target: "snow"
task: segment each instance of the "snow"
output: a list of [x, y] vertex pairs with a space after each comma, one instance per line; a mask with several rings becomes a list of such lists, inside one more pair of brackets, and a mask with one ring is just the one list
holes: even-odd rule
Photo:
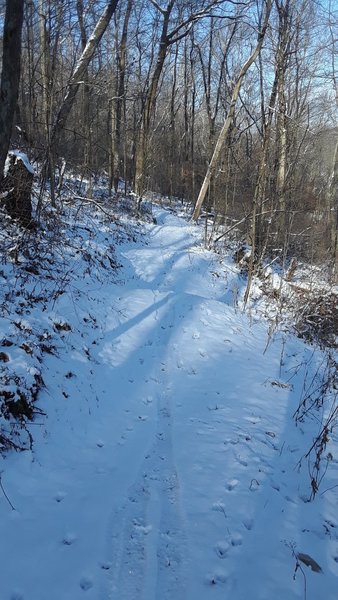
[[6, 177], [10, 166], [11, 157], [15, 156], [15, 165], [18, 160], [22, 161], [27, 171], [34, 175], [35, 173], [34, 169], [29, 160], [26, 154], [18, 150], [14, 149], [9, 151], [5, 162], [4, 171], [4, 177]]
[[[321, 414], [296, 426], [292, 417], [306, 382], [321, 361], [320, 353], [292, 335], [277, 330], [269, 344], [269, 324], [263, 318], [238, 310], [246, 286], [231, 259], [223, 260], [202, 248], [202, 230], [161, 207], [154, 207], [155, 224], [144, 225], [146, 236], [120, 244], [117, 257], [122, 266], [115, 279], [82, 276], [80, 257], [69, 258], [80, 276], [72, 282], [69, 293], [59, 295], [43, 310], [33, 307], [30, 317], [20, 318], [25, 335], [55, 327], [55, 352], [44, 355], [42, 373], [44, 384], [38, 403], [48, 416], [33, 423], [34, 444], [32, 452], [10, 453], [0, 458], [1, 483], [15, 510], [0, 492], [1, 541], [0, 546], [2, 600], [159, 600], [224, 600], [317, 599], [337, 600], [338, 581], [337, 440], [333, 437], [330, 448], [333, 456], [322, 488], [312, 503], [307, 462], [303, 458], [318, 431]], [[35, 374], [32, 357], [3, 349], [31, 379]], [[102, 256], [107, 255], [107, 231], [103, 226], [91, 243]], [[296, 553], [307, 554], [323, 568], [319, 574], [303, 564], [296, 570]]]

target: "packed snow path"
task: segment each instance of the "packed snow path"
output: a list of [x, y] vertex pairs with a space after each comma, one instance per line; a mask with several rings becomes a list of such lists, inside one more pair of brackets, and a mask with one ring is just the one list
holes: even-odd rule
[[[44, 376], [47, 385], [40, 402], [48, 412], [47, 432], [37, 426], [34, 458], [28, 453], [9, 457], [5, 476], [6, 490], [16, 507], [13, 512], [1, 497], [2, 523], [0, 563], [3, 573], [0, 596], [4, 600], [225, 600], [294, 600], [303, 598], [306, 583], [306, 600], [338, 600], [338, 515], [334, 490], [322, 496], [315, 505], [306, 501], [310, 494], [307, 471], [298, 473], [296, 466], [310, 440], [291, 422], [303, 382], [304, 345], [296, 339], [286, 342], [282, 334], [269, 343], [268, 326], [238, 310], [236, 303], [243, 284], [233, 264], [221, 264], [214, 255], [202, 249], [199, 230], [165, 210], [156, 209], [157, 224], [149, 227], [148, 243], [126, 244], [122, 249], [121, 283], [96, 289], [86, 281], [88, 300], [76, 303], [61, 298], [57, 310], [72, 325], [67, 352], [59, 357], [49, 356]], [[296, 563], [294, 552], [309, 553], [321, 566], [324, 573], [316, 573], [304, 566], [293, 579]], [[92, 320], [92, 328], [81, 328], [83, 315]]]

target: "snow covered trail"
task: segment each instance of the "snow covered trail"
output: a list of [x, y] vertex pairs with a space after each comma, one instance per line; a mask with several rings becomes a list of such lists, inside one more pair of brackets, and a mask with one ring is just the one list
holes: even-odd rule
[[[48, 358], [44, 375], [46, 386], [41, 402], [48, 414], [47, 432], [38, 428], [33, 458], [27, 453], [3, 460], [3, 481], [16, 509], [12, 511], [0, 496], [1, 524], [0, 562], [4, 574], [0, 583], [0, 598], [6, 600], [220, 600], [228, 597], [234, 600], [290, 600], [303, 599], [306, 582], [306, 600], [338, 600], [338, 535], [337, 496], [335, 488], [309, 504], [309, 480], [306, 468], [299, 473], [296, 465], [310, 445], [306, 429], [296, 429], [291, 418], [302, 388], [306, 357], [313, 351], [298, 340], [278, 335], [268, 344], [268, 325], [241, 313], [235, 305], [242, 283], [232, 262], [220, 264], [216, 256], [201, 249], [200, 230], [167, 211], [156, 208], [157, 225], [149, 226], [148, 243], [126, 244], [121, 249], [125, 285], [110, 285], [97, 290], [87, 281], [88, 299], [74, 305], [62, 297], [56, 309], [72, 326], [72, 332], [64, 335], [68, 353]], [[320, 564], [324, 573], [316, 573], [305, 567], [293, 577], [296, 564], [294, 552], [307, 553]], [[326, 488], [334, 486], [338, 469], [335, 461]], [[81, 328], [82, 316], [92, 316], [94, 327]]]

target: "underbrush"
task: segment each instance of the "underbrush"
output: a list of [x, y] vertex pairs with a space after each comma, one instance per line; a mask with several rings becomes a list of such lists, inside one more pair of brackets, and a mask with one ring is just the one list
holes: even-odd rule
[[330, 442], [336, 436], [338, 419], [338, 289], [330, 285], [317, 273], [313, 280], [313, 269], [306, 268], [296, 274], [297, 282], [291, 282], [287, 272], [271, 273], [257, 284], [261, 293], [260, 301], [263, 305], [263, 310], [272, 323], [271, 331], [280, 330], [296, 334], [300, 338], [312, 349], [306, 363], [302, 366], [304, 373], [304, 380], [298, 406], [293, 416], [297, 425], [305, 424], [308, 419], [314, 422], [316, 431], [311, 444], [300, 462], [306, 461], [310, 480], [311, 490], [310, 499], [314, 498], [318, 492], [330, 463], [334, 458], [330, 450]]

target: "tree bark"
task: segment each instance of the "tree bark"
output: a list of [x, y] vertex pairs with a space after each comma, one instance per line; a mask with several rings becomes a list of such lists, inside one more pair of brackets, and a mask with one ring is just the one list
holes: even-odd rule
[[[82, 104], [81, 116], [82, 122], [82, 131], [84, 139], [83, 174], [86, 177], [91, 181], [89, 170], [91, 146], [91, 127], [89, 111], [89, 103], [90, 99], [89, 94], [89, 82], [88, 69], [86, 68], [83, 73]], [[84, 11], [83, 0], [77, 0], [76, 6], [81, 38], [81, 49], [83, 53], [87, 44], [87, 35], [83, 15]]]
[[145, 190], [145, 170], [148, 152], [148, 146], [151, 121], [154, 111], [156, 102], [156, 98], [159, 82], [170, 41], [168, 35], [168, 31], [170, 16], [176, 0], [170, 0], [165, 11], [162, 12], [163, 16], [162, 30], [155, 68], [147, 95], [145, 103], [142, 121], [136, 148], [135, 169], [135, 191], [140, 200]]
[[116, 97], [111, 100], [111, 173], [109, 185], [110, 194], [113, 187], [117, 193], [121, 167], [121, 163], [124, 162], [124, 155], [121, 141], [122, 135], [123, 116], [125, 112], [126, 72], [127, 50], [128, 28], [133, 2], [135, 0], [128, 0], [124, 18], [121, 40], [119, 46], [117, 61], [117, 74]]
[[6, 157], [9, 149], [13, 122], [18, 96], [20, 76], [21, 56], [21, 36], [24, 12], [24, 0], [7, 0], [4, 26], [3, 43], [3, 55], [1, 79], [0, 90], [0, 185], [3, 178], [3, 173]]

